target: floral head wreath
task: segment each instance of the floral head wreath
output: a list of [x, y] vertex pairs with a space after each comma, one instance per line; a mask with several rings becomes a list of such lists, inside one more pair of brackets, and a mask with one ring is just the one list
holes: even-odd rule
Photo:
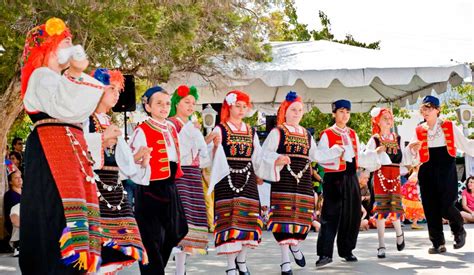
[[28, 32], [26, 39], [21, 61], [21, 96], [24, 97], [30, 76], [34, 70], [40, 67], [47, 66], [50, 53], [56, 51], [59, 44], [63, 39], [72, 37], [72, 36], [64, 21], [58, 18], [50, 18], [46, 23], [35, 27]]
[[194, 86], [189, 87], [185, 85], [181, 85], [176, 89], [171, 98], [171, 108], [170, 112], [169, 117], [175, 116], [177, 112], [177, 106], [180, 101], [185, 97], [189, 95], [191, 95], [195, 98], [196, 102], [199, 98], [199, 95], [196, 87]]

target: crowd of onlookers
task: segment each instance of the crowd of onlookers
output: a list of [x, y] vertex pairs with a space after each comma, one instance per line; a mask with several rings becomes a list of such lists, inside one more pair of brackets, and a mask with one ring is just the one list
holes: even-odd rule
[[[22, 175], [24, 165], [23, 140], [17, 137], [12, 140], [11, 149], [7, 146], [7, 150], [5, 158], [6, 173], [8, 184], [8, 188], [3, 197], [4, 223], [4, 232], [6, 233], [4, 241], [8, 241], [11, 249], [13, 249], [13, 255], [18, 257], [19, 251], [19, 239], [20, 217], [20, 203], [22, 186], [23, 182]], [[8, 248], [3, 250], [8, 251]]]

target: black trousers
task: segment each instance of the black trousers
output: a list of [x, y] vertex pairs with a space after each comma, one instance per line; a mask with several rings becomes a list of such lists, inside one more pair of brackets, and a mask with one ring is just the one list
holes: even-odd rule
[[354, 161], [347, 165], [346, 172], [326, 173], [324, 177], [323, 192], [324, 201], [323, 202], [321, 217], [321, 227], [318, 238], [317, 245], [317, 255], [331, 257], [332, 259], [333, 254], [334, 240], [337, 233], [337, 241], [338, 253], [340, 257], [345, 257], [351, 255], [356, 246], [361, 219], [361, 199], [358, 181], [355, 171]]
[[443, 230], [442, 218], [448, 219], [451, 230], [455, 236], [464, 232], [463, 224], [463, 220], [459, 210], [455, 206], [458, 193], [457, 173], [455, 163], [455, 159], [448, 154], [446, 147], [436, 147], [434, 148], [429, 148], [429, 161], [421, 165], [419, 172], [419, 182], [423, 207], [428, 226], [429, 237], [434, 247], [438, 247], [445, 244], [445, 240]]
[[135, 215], [143, 243], [148, 255], [149, 263], [146, 265], [139, 264], [141, 274], [165, 274], [165, 268], [170, 256], [172, 250], [184, 237], [188, 231], [187, 223], [182, 205], [174, 183], [174, 179], [176, 172], [176, 163], [171, 162], [171, 177], [165, 180], [155, 181], [151, 181], [149, 186], [137, 185], [136, 194]]

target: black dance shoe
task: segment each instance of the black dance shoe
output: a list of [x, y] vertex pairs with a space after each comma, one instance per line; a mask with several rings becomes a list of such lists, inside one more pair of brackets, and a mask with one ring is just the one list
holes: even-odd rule
[[251, 272], [250, 274], [249, 270], [247, 266], [247, 271], [241, 271], [239, 267], [239, 264], [245, 264], [246, 266], [246, 262], [238, 262], [237, 259], [235, 261], [238, 272], [239, 270], [239, 275], [251, 275]]
[[428, 253], [431, 254], [439, 254], [443, 253], [447, 251], [445, 245], [440, 245], [440, 246], [436, 248], [434, 247], [429, 248]]
[[293, 256], [295, 262], [298, 266], [303, 267], [307, 264], [306, 263], [305, 258], [303, 253], [301, 251], [302, 256], [302, 257], [303, 258], [298, 260], [295, 256], [295, 252], [296, 253], [300, 252], [300, 250], [293, 251], [290, 246], [289, 248]]
[[403, 240], [401, 244], [398, 244], [397, 240], [396, 242], [397, 250], [400, 251], [402, 251], [405, 247], [405, 242], [404, 233], [402, 230], [402, 235], [398, 236], [397, 235], [397, 239], [399, 237], [403, 237]]
[[342, 257], [346, 260], [344, 261], [351, 262], [356, 262], [359, 260], [352, 254], [351, 254], [347, 256]]
[[320, 256], [317, 262], [316, 261], [316, 266], [317, 268], [321, 268], [328, 265], [328, 264], [332, 263], [332, 258], [330, 257], [324, 256]]
[[465, 244], [466, 236], [466, 232], [463, 228], [463, 232], [462, 232], [454, 237], [455, 243], [453, 245], [454, 249], [458, 249], [462, 248]]
[[380, 258], [385, 258], [386, 256], [385, 251], [385, 247], [379, 247], [377, 250], [377, 257]]
[[[293, 273], [291, 269], [288, 271], [281, 271], [281, 275], [293, 275]], [[280, 266], [281, 268], [286, 264], [290, 264], [288, 265], [292, 264], [289, 262], [285, 262], [281, 264]]]

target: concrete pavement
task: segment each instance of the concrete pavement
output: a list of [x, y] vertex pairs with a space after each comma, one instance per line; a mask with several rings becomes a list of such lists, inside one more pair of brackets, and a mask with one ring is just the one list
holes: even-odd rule
[[[307, 263], [306, 267], [301, 268], [292, 263], [293, 273], [297, 275], [310, 274], [364, 274], [368, 273], [388, 275], [395, 274], [459, 274], [474, 274], [474, 224], [464, 225], [468, 233], [465, 247], [459, 250], [454, 250], [452, 246], [453, 240], [448, 226], [445, 226], [445, 235], [447, 242], [447, 253], [440, 255], [430, 255], [427, 251], [431, 244], [429, 240], [426, 225], [424, 230], [415, 230], [405, 227], [406, 249], [400, 252], [396, 251], [395, 238], [395, 233], [393, 229], [387, 229], [386, 237], [387, 258], [379, 260], [376, 256], [378, 244], [376, 229], [360, 233], [357, 247], [354, 253], [360, 260], [355, 263], [345, 263], [338, 257], [336, 247], [334, 253], [333, 264], [320, 270], [316, 270], [315, 263], [317, 257], [315, 252], [317, 233], [311, 232], [307, 239], [302, 245], [302, 250], [305, 255]], [[276, 275], [280, 274], [280, 250], [271, 233], [265, 232], [260, 246], [256, 249], [249, 252], [247, 261], [249, 269], [253, 275], [262, 274]], [[208, 255], [189, 257], [187, 265], [187, 274], [225, 274], [226, 260], [224, 256], [217, 256], [214, 248], [211, 248]], [[20, 274], [17, 259], [7, 255], [0, 255], [0, 275]], [[119, 274], [124, 275], [139, 274], [138, 264], [136, 264], [123, 270]], [[174, 274], [174, 262], [170, 260], [166, 274]]]

